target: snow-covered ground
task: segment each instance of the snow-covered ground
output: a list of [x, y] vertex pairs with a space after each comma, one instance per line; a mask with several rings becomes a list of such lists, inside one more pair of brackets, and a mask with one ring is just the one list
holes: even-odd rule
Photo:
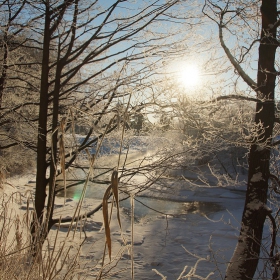
[[[220, 273], [224, 273], [226, 265], [230, 258], [237, 240], [239, 221], [241, 216], [244, 196], [242, 193], [238, 194], [228, 190], [215, 188], [213, 189], [201, 187], [195, 191], [195, 193], [188, 198], [188, 201], [194, 201], [193, 204], [186, 203], [187, 210], [183, 211], [183, 214], [178, 214], [174, 216], [157, 215], [156, 217], [142, 218], [139, 222], [134, 225], [134, 235], [135, 244], [134, 249], [135, 279], [161, 279], [152, 269], [156, 269], [169, 279], [177, 279], [186, 265], [189, 267], [194, 265], [197, 260], [196, 256], [210, 260], [201, 262], [198, 267], [197, 274], [205, 276], [209, 274], [212, 270], [216, 273], [210, 279], [220, 279]], [[126, 232], [129, 241], [131, 238], [131, 232], [128, 218], [123, 216], [126, 226]], [[114, 244], [121, 241], [120, 230], [114, 233], [115, 240]], [[128, 274], [125, 271], [117, 276], [122, 279], [128, 279]], [[129, 257], [127, 255], [127, 268], [130, 269]], [[152, 207], [157, 209], [156, 201]]]
[[[121, 210], [122, 231], [119, 227], [116, 216], [116, 212], [114, 209], [111, 224], [112, 248], [112, 264], [105, 267], [103, 275], [106, 271], [110, 271], [108, 279], [131, 279], [132, 262], [133, 261], [134, 279], [162, 279], [160, 275], [156, 273], [155, 269], [169, 280], [178, 279], [185, 266], [187, 266], [184, 276], [199, 258], [206, 259], [198, 264], [197, 274], [205, 277], [211, 272], [215, 272], [209, 279], [220, 279], [224, 274], [227, 262], [229, 261], [237, 241], [238, 232], [245, 196], [244, 189], [202, 186], [191, 187], [182, 180], [176, 192], [172, 193], [172, 188], [162, 188], [155, 192], [144, 192], [140, 198], [136, 197], [140, 202], [135, 201], [135, 218], [131, 219], [130, 201], [123, 202]], [[100, 270], [105, 242], [102, 211], [99, 211], [87, 219], [84, 228], [87, 237], [82, 247], [80, 256], [83, 266], [83, 275], [88, 279], [96, 279], [96, 275]], [[34, 185], [35, 173], [20, 177], [15, 177], [9, 180], [3, 191], [8, 194], [18, 191], [24, 194], [27, 190], [34, 191]], [[62, 196], [56, 199], [55, 216], [71, 216], [77, 202], [72, 196], [64, 204]], [[82, 211], [90, 211], [100, 203], [100, 199], [87, 197], [84, 201]], [[60, 228], [60, 234], [61, 238], [65, 237], [69, 224]], [[141, 202], [158, 211], [149, 210], [145, 212], [144, 207]], [[22, 201], [19, 207], [23, 213], [27, 205]], [[51, 231], [50, 237], [56, 233], [57, 228], [55, 226]], [[130, 246], [132, 239], [134, 245], [132, 251]], [[107, 257], [104, 264], [110, 261]], [[81, 231], [80, 236], [85, 236]], [[123, 237], [126, 241], [124, 245]], [[77, 234], [75, 238], [79, 238]]]
[[[209, 279], [220, 279], [220, 273], [224, 274], [226, 264], [229, 260], [237, 240], [239, 222], [244, 201], [244, 192], [240, 192], [221, 188], [201, 187], [191, 190], [182, 190], [181, 202], [171, 202], [165, 201], [166, 205], [175, 203], [178, 208], [176, 215], [165, 215], [157, 213], [141, 217], [136, 215], [132, 230], [130, 211], [125, 207], [121, 210], [122, 231], [129, 245], [133, 236], [134, 242], [133, 255], [135, 274], [135, 279], [162, 279], [153, 269], [157, 270], [169, 279], [177, 279], [185, 266], [193, 266], [197, 260], [195, 256], [210, 259], [199, 263], [197, 273], [205, 276], [212, 271], [216, 273]], [[87, 238], [81, 252], [81, 260], [86, 263], [84, 273], [88, 273], [88, 279], [94, 278], [95, 273], [99, 270], [104, 246], [104, 230], [102, 226], [103, 218], [101, 211], [87, 219], [85, 226]], [[108, 279], [130, 279], [131, 263], [131, 254], [130, 250], [124, 250], [118, 265], [112, 269], [111, 273], [116, 275]], [[121, 233], [114, 213], [111, 226], [113, 257], [117, 255], [124, 247]], [[72, 199], [68, 199], [64, 207], [63, 198], [56, 200], [57, 215], [65, 216], [75, 208], [76, 202]], [[6, 186], [6, 192], [17, 190], [24, 192], [32, 187], [32, 180], [24, 181], [25, 177], [11, 183], [14, 187]], [[83, 211], [92, 210], [100, 201], [87, 198], [84, 202]], [[148, 200], [144, 202], [157, 210], [157, 199], [150, 204]], [[24, 202], [20, 207], [22, 211], [26, 209]], [[66, 232], [66, 228], [62, 226], [61, 233]], [[159, 210], [164, 212], [164, 207], [160, 206]], [[53, 228], [52, 235], [57, 230]], [[136, 214], [138, 206], [136, 201]]]

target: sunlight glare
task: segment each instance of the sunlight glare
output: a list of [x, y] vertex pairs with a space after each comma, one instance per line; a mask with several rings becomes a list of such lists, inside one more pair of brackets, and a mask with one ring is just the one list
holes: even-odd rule
[[182, 66], [179, 71], [178, 76], [180, 84], [187, 88], [194, 88], [198, 86], [199, 86], [200, 80], [200, 72], [198, 66], [197, 66], [194, 64], [189, 64], [191, 65]]

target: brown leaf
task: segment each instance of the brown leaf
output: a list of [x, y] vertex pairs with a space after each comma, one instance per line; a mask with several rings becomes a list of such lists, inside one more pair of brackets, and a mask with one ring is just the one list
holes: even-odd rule
[[121, 224], [119, 206], [118, 185], [118, 173], [117, 171], [113, 171], [111, 179], [111, 184], [106, 190], [103, 197], [102, 205], [104, 224], [106, 241], [110, 260], [111, 260], [112, 244], [110, 233], [110, 221], [108, 207], [108, 201], [112, 193], [116, 202], [117, 213], [117, 217], [120, 228], [121, 229], [122, 229]]
[[118, 189], [118, 173], [117, 171], [113, 171], [111, 179], [112, 188], [113, 194], [115, 198], [117, 210], [117, 215], [118, 221], [120, 228], [121, 229], [122, 229], [121, 224], [119, 208], [119, 204]]
[[106, 241], [108, 249], [109, 257], [111, 261], [111, 242], [109, 218], [108, 209], [108, 199], [110, 198], [112, 185], [110, 185], [106, 190], [104, 194], [103, 200], [102, 203], [102, 207], [104, 223], [105, 233]]

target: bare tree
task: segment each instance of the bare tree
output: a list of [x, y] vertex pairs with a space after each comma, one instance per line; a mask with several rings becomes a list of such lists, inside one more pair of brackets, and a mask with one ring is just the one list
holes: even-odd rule
[[[257, 268], [262, 242], [262, 237], [264, 225], [266, 218], [270, 216], [271, 211], [267, 206], [267, 198], [270, 176], [270, 170], [269, 165], [271, 149], [271, 144], [275, 119], [274, 113], [275, 93], [277, 71], [275, 69], [275, 60], [276, 50], [279, 44], [277, 37], [278, 20], [277, 1], [254, 1], [249, 3], [240, 1], [232, 3], [229, 1], [219, 4], [211, 1], [206, 1], [203, 10], [204, 14], [218, 25], [219, 31], [219, 40], [220, 44], [238, 76], [255, 92], [257, 98], [254, 125], [255, 134], [251, 134], [249, 158], [248, 159], [249, 166], [246, 199], [242, 217], [240, 234], [236, 248], [230, 263], [227, 269], [225, 279], [252, 279]], [[225, 34], [227, 30], [241, 40], [241, 36], [239, 31], [235, 31], [240, 24], [247, 25], [249, 31], [238, 51], [232, 52], [230, 47], [226, 46]], [[254, 49], [256, 43], [259, 44], [257, 72], [257, 83], [242, 68], [249, 60], [251, 53]], [[262, 22], [258, 23], [257, 17], [259, 13], [258, 9], [260, 9]], [[273, 249], [270, 257], [273, 258]], [[250, 43], [249, 44], [249, 39], [253, 39]]]
[[[13, 174], [17, 172], [19, 173], [25, 168], [24, 165], [32, 162], [36, 148], [36, 142], [33, 140], [37, 130], [38, 98], [37, 92], [38, 92], [40, 69], [40, 63], [41, 55], [40, 51], [31, 39], [31, 33], [29, 28], [32, 22], [31, 16], [27, 14], [28, 5], [26, 1], [0, 1], [1, 10], [0, 15], [1, 19], [0, 32], [0, 63], [1, 67], [0, 82], [0, 125], [1, 135], [0, 140], [1, 162], [1, 170], [5, 169]], [[18, 160], [23, 157], [25, 160]]]
[[[62, 174], [65, 181], [65, 170], [69, 167], [77, 167], [76, 161], [79, 155], [87, 148], [95, 147], [97, 142], [120, 125], [124, 125], [129, 113], [134, 114], [138, 112], [150, 102], [154, 102], [153, 98], [148, 99], [149, 92], [153, 92], [152, 88], [160, 79], [160, 68], [161, 62], [168, 53], [177, 51], [177, 56], [183, 48], [177, 48], [180, 44], [181, 39], [177, 35], [179, 30], [165, 27], [170, 22], [176, 22], [181, 23], [184, 17], [175, 18], [171, 11], [179, 1], [175, 0], [164, 3], [157, 1], [144, 1], [140, 3], [133, 1], [116, 1], [112, 2], [72, 0], [62, 1], [29, 1], [24, 12], [34, 15], [28, 26], [31, 34], [29, 38], [33, 48], [38, 50], [42, 59], [40, 66], [38, 113], [38, 132], [36, 148], [37, 159], [37, 166], [35, 200], [35, 217], [30, 231], [34, 234], [39, 223], [42, 241], [47, 235], [49, 230], [58, 220], [53, 217], [55, 197], [57, 193], [57, 176]], [[81, 143], [75, 136], [75, 124], [86, 124], [86, 136]], [[124, 105], [124, 111], [120, 112], [118, 105], [121, 100]], [[71, 144], [65, 144], [70, 136], [75, 140]]]

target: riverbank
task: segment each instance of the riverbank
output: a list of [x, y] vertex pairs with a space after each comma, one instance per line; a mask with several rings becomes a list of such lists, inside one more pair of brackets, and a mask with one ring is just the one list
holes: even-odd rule
[[[166, 276], [168, 280], [177, 279], [186, 265], [190, 268], [197, 260], [196, 256], [209, 260], [199, 263], [197, 274], [205, 276], [212, 272], [216, 272], [209, 279], [220, 279], [220, 275], [225, 271], [226, 264], [229, 260], [237, 240], [239, 223], [244, 203], [244, 193], [224, 188], [210, 188], [206, 186], [201, 186], [190, 190], [181, 190], [181, 195], [176, 195], [184, 211], [180, 214], [172, 215], [159, 214], [142, 216], [137, 215], [137, 204], [135, 211], [136, 215], [132, 226], [130, 209], [126, 207], [121, 207], [122, 234], [118, 225], [115, 210], [113, 213], [111, 225], [112, 247], [112, 255], [113, 263], [105, 268], [103, 272], [109, 271], [108, 279], [130, 279], [131, 269], [131, 260], [133, 258], [135, 279], [162, 279], [154, 270], [155, 269]], [[88, 279], [94, 279], [100, 270], [105, 242], [104, 231], [102, 227], [103, 219], [102, 212], [99, 211], [88, 219], [71, 241], [78, 243], [84, 241], [80, 254], [80, 261], [83, 267], [83, 275]], [[6, 194], [18, 191], [23, 194], [27, 191], [33, 192], [34, 173], [28, 176], [17, 178], [13, 178], [5, 188]], [[57, 198], [55, 206], [56, 210], [55, 216], [70, 216], [74, 210], [77, 202], [73, 198], [68, 198], [64, 206], [63, 198]], [[87, 198], [83, 202], [82, 213], [91, 210], [101, 201]], [[67, 233], [69, 224], [60, 226], [59, 233], [59, 240], [63, 240]], [[27, 207], [23, 200], [20, 206], [18, 205], [22, 214]], [[54, 227], [51, 231], [50, 239], [56, 234], [58, 228]], [[133, 255], [128, 249], [133, 239]], [[124, 246], [122, 235], [127, 242]], [[157, 209], [155, 201], [151, 205]], [[220, 206], [213, 208], [213, 204]], [[106, 257], [106, 262], [110, 261]]]

